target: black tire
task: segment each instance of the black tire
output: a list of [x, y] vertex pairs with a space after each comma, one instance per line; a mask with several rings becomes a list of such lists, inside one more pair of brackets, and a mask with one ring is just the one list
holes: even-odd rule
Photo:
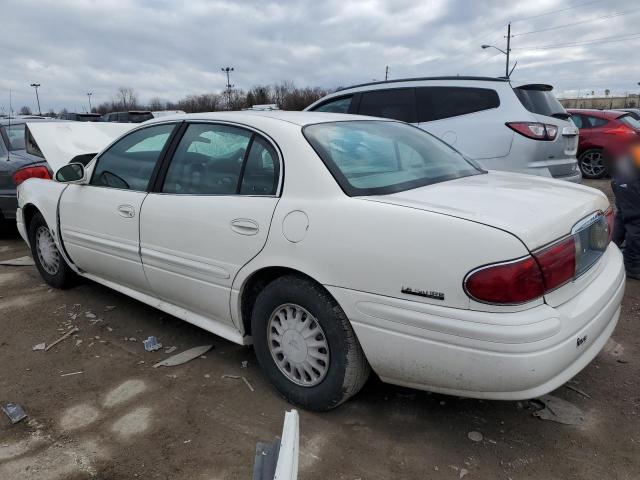
[[578, 161], [583, 178], [592, 179], [601, 179], [607, 174], [607, 170], [602, 149], [588, 149], [580, 154]]
[[55, 245], [52, 246], [51, 255], [57, 255], [57, 269], [52, 266], [43, 264], [43, 260], [38, 253], [37, 240], [37, 236], [40, 229], [45, 229], [51, 234], [48, 226], [43, 216], [38, 211], [33, 217], [28, 226], [28, 235], [33, 259], [40, 274], [47, 284], [55, 288], [62, 289], [72, 286], [75, 274], [67, 264]]
[[[370, 367], [354, 332], [343, 310], [326, 290], [311, 280], [301, 276], [288, 275], [279, 278], [267, 285], [257, 298], [253, 310], [251, 322], [255, 353], [262, 369], [278, 391], [290, 402], [309, 410], [322, 411], [333, 409], [357, 393], [366, 382], [370, 373]], [[286, 304], [294, 304], [301, 307], [314, 317], [320, 326], [328, 344], [329, 356], [328, 367], [324, 377], [317, 385], [307, 386], [296, 384], [283, 373], [276, 363], [269, 347], [268, 326], [270, 318], [278, 308]]]

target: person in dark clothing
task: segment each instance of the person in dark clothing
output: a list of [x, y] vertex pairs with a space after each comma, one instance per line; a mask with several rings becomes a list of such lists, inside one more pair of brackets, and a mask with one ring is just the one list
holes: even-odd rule
[[612, 176], [611, 186], [615, 196], [616, 214], [612, 239], [620, 248], [624, 244], [623, 254], [627, 277], [640, 280], [640, 146], [633, 146], [624, 154], [613, 160], [609, 170]]

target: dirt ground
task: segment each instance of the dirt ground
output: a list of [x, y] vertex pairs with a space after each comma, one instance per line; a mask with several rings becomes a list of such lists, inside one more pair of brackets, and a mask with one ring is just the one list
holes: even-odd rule
[[[0, 479], [233, 479], [251, 479], [256, 442], [280, 435], [284, 412], [291, 408], [262, 377], [251, 348], [237, 346], [90, 281], [66, 291], [52, 290], [43, 283], [34, 267], [0, 267], [0, 402], [17, 402], [25, 408], [29, 418], [13, 426], [0, 412]], [[629, 280], [622, 315], [613, 338], [620, 346], [606, 349], [568, 385], [587, 393], [590, 399], [565, 386], [552, 393], [582, 408], [587, 422], [581, 426], [570, 426], [535, 418], [530, 402], [498, 402], [463, 399], [389, 386], [373, 377], [360, 394], [333, 412], [318, 414], [300, 411], [300, 479], [631, 479], [640, 479], [640, 282]], [[178, 367], [152, 369], [153, 364], [168, 356], [164, 351], [146, 353], [141, 341], [153, 334], [165, 345], [184, 349], [209, 343], [215, 347], [203, 357]], [[16, 231], [5, 232], [0, 239], [0, 260], [28, 254]], [[31, 351], [34, 345], [59, 338], [72, 324], [81, 331], [47, 351]], [[245, 376], [256, 391], [251, 391], [242, 380], [221, 377], [226, 374]], [[480, 431], [483, 440], [473, 442], [467, 434]], [[606, 190], [606, 181], [591, 183]]]

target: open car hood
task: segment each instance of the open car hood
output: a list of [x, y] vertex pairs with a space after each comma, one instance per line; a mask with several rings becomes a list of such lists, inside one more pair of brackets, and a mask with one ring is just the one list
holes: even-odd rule
[[74, 159], [79, 156], [99, 153], [112, 142], [123, 134], [140, 124], [132, 124], [85, 122], [27, 122], [26, 141], [27, 153], [46, 159], [49, 165], [54, 172]]

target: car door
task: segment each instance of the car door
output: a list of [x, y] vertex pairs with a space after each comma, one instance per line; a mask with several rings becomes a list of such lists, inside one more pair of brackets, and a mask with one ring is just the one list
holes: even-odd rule
[[229, 303], [232, 283], [239, 269], [260, 252], [266, 241], [271, 221], [278, 199], [281, 165], [275, 146], [271, 141], [254, 131], [236, 126], [216, 123], [185, 123], [185, 130], [170, 160], [165, 165], [153, 192], [145, 200], [141, 215], [141, 255], [145, 273], [156, 297], [200, 315], [221, 322], [231, 324]]
[[139, 252], [139, 215], [156, 164], [160, 158], [177, 123], [168, 123], [151, 126], [133, 131], [112, 145], [96, 159], [94, 165], [90, 166], [91, 178], [88, 184], [70, 184], [62, 194], [59, 207], [61, 232], [64, 246], [71, 260], [81, 269], [90, 274], [142, 292], [150, 290], [143, 271]]

